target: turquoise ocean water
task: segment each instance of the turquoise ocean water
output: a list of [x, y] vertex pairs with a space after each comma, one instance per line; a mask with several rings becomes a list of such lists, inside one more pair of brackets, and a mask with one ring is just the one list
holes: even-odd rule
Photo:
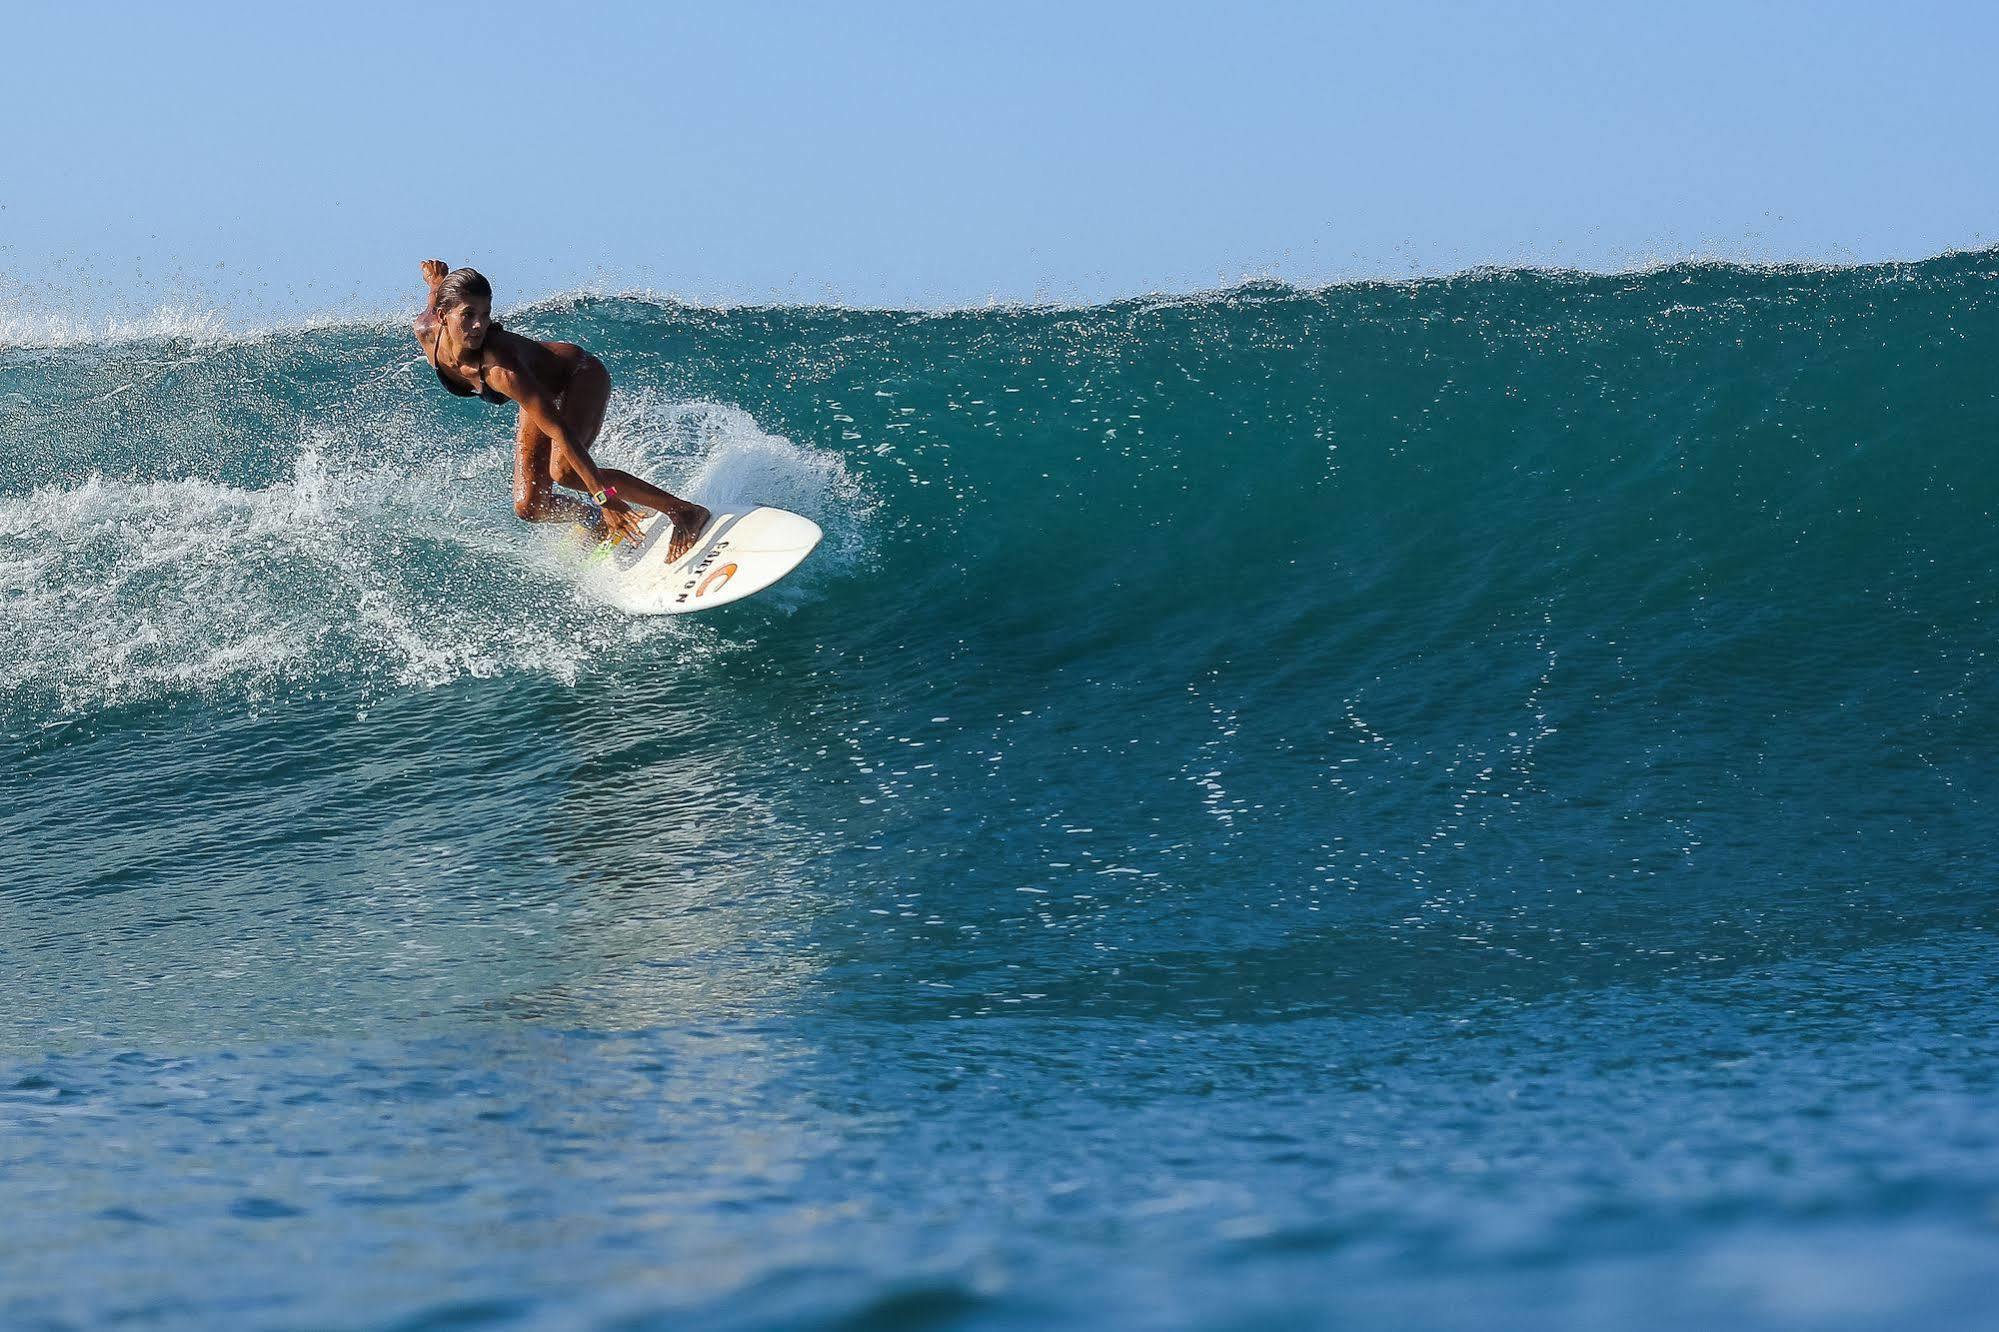
[[1999, 946], [1999, 696], [1992, 675], [1999, 560], [1999, 256], [1989, 251], [1900, 266], [1797, 271], [1690, 265], [1614, 277], [1512, 272], [1306, 291], [1274, 286], [1084, 308], [905, 313], [566, 297], [503, 313], [512, 327], [596, 350], [619, 386], [598, 455], [704, 499], [758, 498], [818, 519], [827, 543], [781, 588], [712, 616], [634, 621], [597, 607], [508, 503], [512, 414], [445, 397], [397, 323], [25, 340], [0, 349], [0, 1316], [6, 1328], [1882, 1327], [1999, 1325]]

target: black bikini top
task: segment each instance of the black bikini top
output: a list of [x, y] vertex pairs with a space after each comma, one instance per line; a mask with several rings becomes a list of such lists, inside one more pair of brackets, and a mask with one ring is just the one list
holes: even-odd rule
[[[430, 359], [440, 383], [451, 393], [460, 397], [478, 396], [485, 401], [494, 404], [502, 404], [510, 401], [505, 395], [486, 386], [482, 357], [477, 388], [461, 387], [459, 383], [448, 376], [437, 362], [437, 352], [442, 333], [442, 318], [439, 317], [437, 334], [433, 340]], [[495, 324], [490, 325], [488, 334], [499, 329], [501, 325]]]

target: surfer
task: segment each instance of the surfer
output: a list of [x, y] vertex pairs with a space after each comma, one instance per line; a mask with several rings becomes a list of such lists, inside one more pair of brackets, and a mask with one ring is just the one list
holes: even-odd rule
[[[673, 525], [668, 563], [690, 550], [711, 515], [705, 507], [680, 499], [623, 470], [596, 467], [588, 452], [601, 427], [610, 389], [609, 373], [595, 356], [574, 343], [537, 341], [503, 328], [491, 319], [492, 290], [487, 279], [471, 268], [448, 270], [443, 260], [429, 259], [420, 266], [430, 296], [413, 329], [441, 383], [453, 394], [499, 404], [512, 401], [520, 407], [515, 459], [514, 510], [523, 519], [535, 522], [572, 521], [588, 526], [600, 540], [638, 538], [640, 525], [629, 501], [663, 513]], [[557, 483], [591, 496], [596, 508], [553, 491]]]

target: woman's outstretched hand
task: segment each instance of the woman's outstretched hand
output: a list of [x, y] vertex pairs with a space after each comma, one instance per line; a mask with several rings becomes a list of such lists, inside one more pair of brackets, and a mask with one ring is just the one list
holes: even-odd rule
[[433, 286], [442, 281], [448, 272], [448, 267], [444, 261], [437, 259], [427, 259], [421, 263], [421, 272], [427, 284]]
[[608, 504], [601, 509], [602, 520], [607, 531], [613, 539], [619, 541], [628, 540], [637, 541], [641, 536], [639, 519], [631, 509], [621, 503]]

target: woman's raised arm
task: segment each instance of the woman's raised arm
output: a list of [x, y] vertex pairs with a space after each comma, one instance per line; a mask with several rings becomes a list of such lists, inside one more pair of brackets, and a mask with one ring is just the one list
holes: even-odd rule
[[425, 308], [413, 322], [413, 330], [420, 341], [427, 344], [438, 315], [436, 307], [438, 287], [448, 272], [448, 267], [443, 260], [428, 259], [422, 262], [420, 269], [428, 288], [428, 295]]

